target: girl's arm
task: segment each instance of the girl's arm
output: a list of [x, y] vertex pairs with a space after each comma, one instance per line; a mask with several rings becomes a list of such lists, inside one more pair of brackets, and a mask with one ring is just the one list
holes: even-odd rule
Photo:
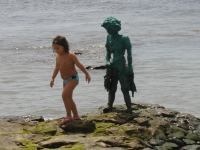
[[56, 63], [52, 76], [50, 83], [50, 87], [53, 87], [54, 83], [54, 79], [55, 79], [59, 71], [59, 68], [58, 59], [56, 55]]
[[85, 75], [86, 81], [88, 81], [88, 84], [90, 82], [91, 78], [89, 74], [83, 65], [83, 63], [82, 65], [78, 59], [75, 54], [72, 54], [72, 58], [75, 64]]

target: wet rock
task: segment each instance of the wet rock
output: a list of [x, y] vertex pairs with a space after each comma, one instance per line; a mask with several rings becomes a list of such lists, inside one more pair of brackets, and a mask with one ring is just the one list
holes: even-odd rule
[[96, 128], [95, 123], [93, 121], [81, 120], [75, 120], [77, 121], [73, 121], [60, 126], [60, 128], [61, 128], [66, 132], [81, 133], [88, 133], [93, 132]]

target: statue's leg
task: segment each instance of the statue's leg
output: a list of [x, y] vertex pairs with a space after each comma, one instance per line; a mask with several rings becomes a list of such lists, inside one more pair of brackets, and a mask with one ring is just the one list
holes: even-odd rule
[[129, 92], [128, 81], [129, 83], [128, 78], [125, 77], [127, 76], [122, 76], [121, 78], [120, 76], [119, 82], [120, 80], [121, 90], [122, 91], [124, 98], [127, 108], [127, 111], [130, 112], [132, 112], [131, 103], [131, 98]]
[[111, 112], [113, 107], [113, 105], [115, 98], [115, 94], [117, 90], [118, 78], [117, 74], [114, 72], [112, 72], [111, 83], [110, 90], [109, 88], [108, 95], [108, 102], [107, 106], [108, 104], [107, 109], [106, 107], [103, 111], [104, 113]]
[[113, 107], [113, 105], [115, 98], [115, 94], [117, 90], [117, 86], [118, 80], [117, 76], [113, 76], [112, 79], [111, 83], [111, 87], [108, 93], [108, 107], [111, 108]]

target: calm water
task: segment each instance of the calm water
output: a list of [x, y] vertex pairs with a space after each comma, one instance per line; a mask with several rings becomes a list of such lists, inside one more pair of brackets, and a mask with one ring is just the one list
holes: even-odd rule
[[[87, 0], [33, 0], [0, 0], [0, 103], [0, 116], [17, 115], [26, 115], [31, 114], [38, 115], [42, 115], [48, 118], [62, 117], [65, 113], [61, 97], [62, 83], [59, 74], [57, 78], [55, 87], [52, 90], [49, 86], [49, 82], [54, 64], [54, 54], [52, 53], [51, 44], [52, 38], [59, 34], [66, 36], [70, 43], [71, 50], [83, 52], [83, 55], [78, 56], [81, 62], [87, 66], [92, 65], [98, 66], [104, 64], [105, 49], [104, 48], [106, 33], [100, 25], [106, 16], [114, 16], [118, 18], [122, 21], [122, 29], [121, 33], [129, 36], [133, 45], [133, 60], [135, 75], [135, 80], [138, 91], [135, 97], [131, 101], [136, 102], [159, 104], [179, 111], [193, 114], [200, 117], [200, 29], [200, 0], [127, 0], [123, 1], [119, 0], [101, 0], [97, 1]], [[103, 80], [104, 70], [91, 70], [92, 82], [88, 85], [84, 80], [84, 75], [80, 72], [81, 81], [74, 93], [74, 98], [81, 114], [94, 111], [97, 107], [107, 104], [107, 94], [103, 86]], [[123, 104], [123, 98], [119, 87], [115, 104]]]

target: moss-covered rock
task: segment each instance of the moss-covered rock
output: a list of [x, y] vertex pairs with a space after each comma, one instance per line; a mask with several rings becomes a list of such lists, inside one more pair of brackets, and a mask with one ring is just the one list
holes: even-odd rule
[[60, 119], [45, 121], [39, 119], [33, 120], [26, 119], [25, 121], [14, 118], [10, 119], [0, 119], [0, 142], [1, 148], [8, 150], [12, 149], [27, 150], [45, 150], [49, 149], [70, 150], [88, 150], [99, 149], [97, 150], [106, 149], [112, 150], [119, 149], [131, 149], [138, 150], [142, 149], [146, 150], [155, 149], [161, 150], [192, 149], [200, 149], [200, 133], [199, 129], [200, 125], [200, 119], [193, 116], [174, 112], [158, 105], [136, 104], [132, 104], [134, 114], [129, 114], [125, 112], [126, 107], [124, 105], [115, 107], [114, 112], [103, 114], [88, 114], [83, 117], [81, 121], [76, 121], [66, 124], [65, 123], [65, 128], [59, 126]]
[[26, 131], [28, 132], [29, 131], [34, 134], [44, 134], [51, 135], [55, 135], [57, 131], [57, 127], [56, 124], [55, 124], [51, 122], [44, 122], [40, 123], [33, 127], [25, 130]]
[[37, 150], [38, 145], [34, 143], [33, 142], [33, 141], [26, 139], [18, 139], [18, 141], [16, 141], [16, 143], [21, 149], [26, 150]]
[[195, 141], [200, 141], [200, 134], [195, 132], [189, 131], [189, 132], [186, 137], [188, 139]]

